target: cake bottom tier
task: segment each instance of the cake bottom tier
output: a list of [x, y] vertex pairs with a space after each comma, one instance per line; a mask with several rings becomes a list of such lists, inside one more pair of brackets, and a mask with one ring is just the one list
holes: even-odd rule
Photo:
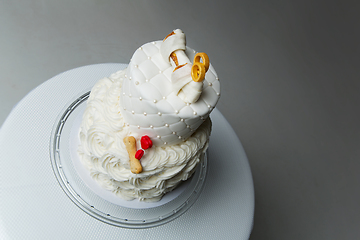
[[[141, 201], [152, 202], [159, 201], [163, 195], [177, 187], [183, 181], [185, 181], [191, 177], [199, 163], [203, 161], [205, 153], [208, 147], [208, 143], [212, 125], [209, 117], [205, 119], [202, 125], [186, 140], [176, 145], [158, 147], [154, 146], [146, 150], [144, 155], [141, 159], [143, 170], [140, 174], [135, 174], [130, 171], [129, 155], [122, 140], [127, 136], [131, 135], [130, 129], [126, 125], [120, 111], [120, 104], [119, 97], [121, 93], [122, 82], [125, 74], [125, 69], [111, 75], [110, 77], [99, 80], [93, 87], [89, 97], [80, 128], [80, 145], [78, 149], [80, 160], [89, 172], [91, 176], [99, 185], [126, 200], [130, 200], [137, 199]], [[140, 139], [137, 139], [137, 146], [140, 146]]]

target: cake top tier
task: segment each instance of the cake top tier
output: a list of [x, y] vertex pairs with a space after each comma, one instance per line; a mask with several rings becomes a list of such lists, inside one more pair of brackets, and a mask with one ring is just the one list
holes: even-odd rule
[[196, 51], [186, 47], [185, 35], [181, 30], [177, 29], [167, 36], [164, 40], [147, 43], [136, 50], [128, 66], [122, 87], [123, 91], [120, 97], [121, 111], [126, 123], [130, 128], [131, 135], [135, 137], [140, 137], [147, 134], [153, 141], [155, 146], [169, 145], [176, 144], [187, 139], [203, 122], [209, 115], [217, 103], [220, 96], [220, 83], [216, 73], [205, 53], [196, 53]]

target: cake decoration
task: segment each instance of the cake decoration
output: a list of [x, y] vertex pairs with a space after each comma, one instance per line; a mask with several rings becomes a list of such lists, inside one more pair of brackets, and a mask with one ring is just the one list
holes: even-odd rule
[[135, 156], [136, 159], [140, 160], [144, 154], [144, 150], [142, 149], [140, 149], [136, 151]]
[[142, 172], [142, 166], [139, 160], [135, 156], [137, 152], [136, 147], [136, 141], [134, 137], [133, 136], [129, 136], [124, 138], [124, 143], [129, 156], [130, 162], [130, 166], [131, 172], [137, 174]]
[[[168, 35], [163, 41], [160, 51], [164, 59], [169, 61], [174, 68], [173, 72], [171, 76], [171, 81], [173, 85], [173, 89], [174, 93], [180, 97], [184, 101], [190, 103], [196, 102], [199, 98], [202, 91], [202, 84], [198, 82], [204, 81], [205, 74], [209, 67], [209, 56], [205, 53], [197, 53], [194, 58], [193, 64], [192, 65], [188, 57], [185, 52], [186, 47], [185, 34], [181, 30], [177, 29]], [[199, 62], [201, 58], [204, 62]], [[192, 79], [195, 83], [191, 82]]]
[[141, 145], [142, 149], [146, 150], [147, 149], [152, 147], [153, 145], [152, 141], [147, 135], [143, 135], [145, 136], [142, 136], [140, 142], [141, 140]]
[[[205, 77], [205, 73], [208, 71], [209, 65], [209, 58], [207, 54], [205, 53], [197, 53], [194, 58], [194, 63], [191, 69], [191, 74], [192, 78], [195, 82], [199, 82], [203, 81]], [[200, 58], [203, 61], [201, 62], [200, 63]], [[209, 84], [211, 84], [210, 82]]]
[[144, 150], [145, 150], [152, 147], [153, 144], [151, 140], [148, 136], [144, 135], [146, 136], [142, 136], [140, 142], [141, 143], [141, 147], [135, 154], [135, 158], [139, 160], [141, 159], [145, 152]]

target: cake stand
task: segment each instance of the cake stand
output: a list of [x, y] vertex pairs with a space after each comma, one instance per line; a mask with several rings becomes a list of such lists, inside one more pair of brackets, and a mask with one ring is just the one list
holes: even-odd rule
[[[111, 215], [99, 218], [83, 209], [71, 196], [76, 196], [76, 192], [70, 196], [62, 184], [51, 156], [54, 142], [54, 128], [61, 118], [71, 102], [82, 97], [98, 80], [126, 67], [125, 64], [109, 63], [86, 66], [67, 71], [52, 78], [33, 90], [15, 107], [2, 126], [0, 133], [0, 239], [113, 239], [117, 238], [146, 239], [248, 239], [252, 229], [254, 210], [254, 191], [251, 173], [247, 158], [240, 142], [230, 125], [216, 108], [212, 113], [213, 129], [206, 161], [199, 168], [205, 168], [206, 179], [199, 177], [200, 171], [190, 181], [197, 194], [195, 198], [184, 197], [183, 191], [169, 203], [177, 200], [185, 203], [173, 213], [149, 224], [116, 224], [111, 221], [106, 221]], [[198, 186], [198, 179], [206, 180]], [[92, 192], [83, 185], [84, 192]], [[139, 211], [131, 208], [125, 211]], [[184, 192], [190, 187], [186, 185]], [[81, 184], [81, 179], [77, 181]]]

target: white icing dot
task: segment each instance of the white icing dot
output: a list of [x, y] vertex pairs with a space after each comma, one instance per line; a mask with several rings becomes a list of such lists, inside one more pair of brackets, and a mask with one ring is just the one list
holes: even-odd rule
[[139, 97], [139, 100], [142, 101], [142, 97]]
[[165, 98], [167, 97], [163, 96], [163, 100], [167, 99]]
[[123, 92], [123, 95], [125, 95], [125, 92]]
[[157, 103], [157, 100], [155, 99], [152, 101], [155, 103]]
[[166, 127], [169, 127], [169, 124], [165, 124]]
[[132, 114], [136, 113], [133, 111], [135, 110], [131, 111]]
[[187, 105], [188, 106], [190, 106], [192, 104], [188, 102]]
[[124, 77], [127, 78], [127, 75], [125, 73]]
[[158, 112], [158, 115], [161, 116], [163, 114], [160, 112]]
[[161, 74], [162, 72], [160, 69], [159, 73]]
[[140, 126], [138, 124], [137, 128], [140, 129]]
[[196, 115], [197, 115], [197, 112], [194, 111], [193, 114]]
[[177, 110], [174, 112], [177, 114], [180, 112]]
[[193, 49], [193, 53], [196, 53], [195, 49], [194, 51]]
[[145, 81], [148, 82], [150, 80], [146, 79]]
[[190, 125], [187, 125], [187, 128], [190, 128]]
[[129, 97], [132, 97], [131, 93], [130, 95], [129, 93]]
[[176, 135], [176, 132], [172, 132], [173, 135]]
[[123, 107], [124, 110], [127, 110], [125, 109], [127, 108]]
[[199, 118], [202, 120], [204, 120], [204, 117], [202, 116]]
[[135, 68], [138, 68], [138, 65], [134, 65]]
[[150, 128], [153, 128], [153, 125], [150, 125]]
[[220, 96], [220, 93], [217, 93], [217, 96]]
[[156, 44], [156, 42], [152, 42], [152, 44]]
[[178, 138], [181, 139], [183, 137], [179, 136]]
[[207, 105], [208, 108], [211, 108], [211, 105]]
[[139, 85], [139, 82], [137, 81], [134, 83], [137, 85]]
[[146, 112], [143, 113], [146, 117], [147, 113]]
[[149, 61], [151, 58], [149, 55], [148, 57]]
[[133, 77], [129, 77], [129, 80], [133, 79], [131, 78]]
[[128, 126], [129, 126], [129, 123], [125, 124]]
[[185, 119], [181, 119], [179, 120], [183, 122], [184, 120]]
[[164, 145], [168, 144], [166, 143], [168, 142], [164, 142]]
[[157, 138], [160, 139], [162, 137], [158, 135], [157, 134]]
[[139, 47], [139, 50], [142, 50], [142, 47]]
[[210, 86], [212, 86], [212, 83], [210, 82], [207, 84]]
[[216, 80], [219, 80], [218, 76], [217, 78], [216, 76]]

